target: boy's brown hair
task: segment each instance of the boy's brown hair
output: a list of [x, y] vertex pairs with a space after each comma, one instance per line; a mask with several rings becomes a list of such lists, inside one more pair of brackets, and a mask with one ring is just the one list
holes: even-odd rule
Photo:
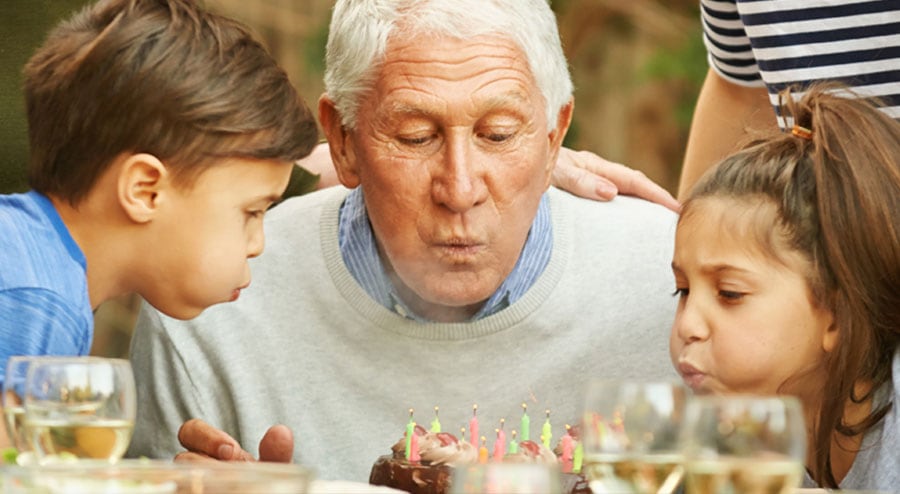
[[[815, 393], [820, 404], [814, 428], [815, 433], [810, 472], [816, 483], [828, 487], [838, 487], [831, 463], [832, 438], [843, 448], [847, 438], [863, 434], [877, 425], [895, 403], [875, 403], [866, 418], [854, 423], [846, 423], [844, 412], [848, 404], [872, 401], [875, 391], [892, 380], [892, 358], [900, 342], [900, 178], [900, 124], [876, 108], [878, 103], [858, 97], [835, 83], [811, 86], [801, 98], [795, 100], [788, 91], [782, 94], [782, 115], [792, 116], [795, 126], [788, 132], [755, 136], [741, 151], [729, 157], [704, 176], [692, 190], [680, 218], [693, 214], [692, 204], [703, 197], [718, 196], [765, 201], [776, 205], [777, 217], [756, 224], [756, 236], [769, 253], [776, 253], [775, 245], [785, 245], [804, 256], [812, 267], [807, 279], [815, 303], [832, 311], [839, 341], [818, 370], [827, 377]], [[871, 388], [857, 388], [859, 383], [871, 384]]]
[[202, 9], [192, 0], [99, 0], [58, 25], [25, 66], [25, 92], [30, 142], [29, 187], [77, 205], [88, 193], [101, 175], [121, 153], [150, 153], [166, 164], [179, 185], [189, 186], [202, 171], [225, 157], [291, 161], [307, 156], [317, 141], [317, 129], [312, 115], [298, 95], [287, 76], [247, 28], [238, 22]]

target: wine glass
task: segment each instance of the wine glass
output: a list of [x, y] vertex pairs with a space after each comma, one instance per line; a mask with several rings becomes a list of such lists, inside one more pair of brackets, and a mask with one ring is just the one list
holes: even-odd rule
[[682, 440], [685, 458], [686, 492], [692, 494], [725, 493], [738, 492], [750, 494], [785, 494], [794, 492], [801, 482], [806, 445], [806, 433], [801, 403], [794, 397], [720, 396], [704, 396], [692, 399], [687, 408]]
[[31, 449], [25, 435], [24, 422], [24, 386], [28, 368], [32, 360], [39, 357], [29, 356], [13, 356], [8, 359], [3, 386], [2, 405], [6, 423], [6, 430], [11, 443], [18, 451], [21, 459], [25, 458], [24, 453]]
[[649, 382], [596, 380], [588, 382], [582, 424], [584, 455], [583, 471], [594, 494], [611, 493], [638, 493], [671, 494], [680, 483], [683, 472], [679, 441], [679, 433], [688, 392], [682, 384], [674, 382]]
[[455, 468], [450, 490], [450, 494], [562, 494], [562, 487], [559, 469], [557, 465], [536, 463], [488, 463], [462, 466]]
[[126, 360], [91, 357], [49, 357], [31, 361], [25, 383], [25, 427], [28, 438], [39, 461], [44, 464], [69, 457], [86, 458], [115, 462], [122, 457], [130, 441], [136, 413], [136, 391], [130, 363]]

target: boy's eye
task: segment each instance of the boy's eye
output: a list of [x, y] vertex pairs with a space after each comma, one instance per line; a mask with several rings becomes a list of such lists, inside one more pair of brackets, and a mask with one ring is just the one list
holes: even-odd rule
[[253, 218], [258, 218], [263, 217], [266, 211], [267, 210], [250, 210], [252, 211], [248, 211], [248, 215]]
[[719, 296], [723, 299], [730, 302], [734, 302], [739, 301], [744, 297], [745, 293], [733, 291], [725, 290], [719, 290]]
[[676, 288], [672, 295], [681, 298], [687, 297], [689, 293], [689, 289], [687, 288]]

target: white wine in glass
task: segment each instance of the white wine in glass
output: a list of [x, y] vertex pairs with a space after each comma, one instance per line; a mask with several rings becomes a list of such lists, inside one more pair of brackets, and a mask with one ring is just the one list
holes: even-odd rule
[[13, 356], [8, 359], [5, 374], [3, 385], [2, 405], [6, 424], [6, 430], [12, 445], [18, 449], [20, 455], [30, 449], [29, 443], [25, 434], [24, 423], [24, 394], [25, 380], [30, 362], [37, 357], [29, 356]]
[[750, 494], [789, 494], [799, 487], [802, 476], [806, 442], [806, 432], [800, 402], [790, 397], [715, 396], [695, 397], [688, 406], [682, 440], [685, 457], [686, 493], [693, 494], [745, 493]]
[[586, 395], [582, 426], [584, 450], [583, 471], [594, 494], [612, 493], [671, 494], [681, 482], [683, 461], [678, 441], [687, 393], [686, 388], [679, 383], [593, 380], [589, 383]]
[[25, 428], [31, 445], [40, 462], [47, 463], [67, 457], [86, 458], [114, 462], [122, 458], [131, 439], [136, 409], [135, 387], [130, 364], [127, 360], [89, 357], [35, 359], [31, 364], [26, 381], [25, 406]]

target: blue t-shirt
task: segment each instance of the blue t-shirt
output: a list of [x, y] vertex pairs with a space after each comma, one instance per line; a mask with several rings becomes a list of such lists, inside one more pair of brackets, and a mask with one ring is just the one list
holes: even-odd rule
[[7, 359], [14, 355], [86, 355], [90, 350], [93, 328], [93, 315], [87, 288], [85, 256], [70, 234], [49, 199], [40, 193], [32, 191], [24, 194], [0, 195], [0, 384], [5, 376]]

